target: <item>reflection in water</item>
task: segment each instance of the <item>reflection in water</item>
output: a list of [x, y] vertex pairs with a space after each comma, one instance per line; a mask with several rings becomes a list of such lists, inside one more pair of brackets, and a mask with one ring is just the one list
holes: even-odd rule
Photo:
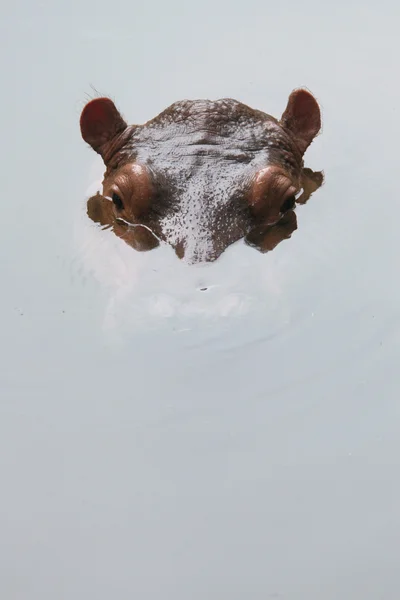
[[[268, 258], [240, 240], [234, 244], [216, 262], [191, 265], [177, 259], [174, 251], [167, 242], [160, 241], [144, 226], [131, 227], [114, 217], [110, 201], [97, 192], [101, 184], [101, 168], [100, 163], [92, 177], [97, 177], [88, 190], [87, 212], [90, 218], [83, 212], [78, 223], [78, 240], [80, 257], [87, 271], [99, 281], [108, 296], [103, 325], [109, 335], [119, 338], [139, 330], [159, 329], [164, 326], [181, 333], [200, 327], [212, 331], [215, 319], [232, 318], [240, 318], [250, 313], [257, 319], [261, 315], [271, 335], [291, 320], [292, 308], [285, 293], [286, 282], [285, 277], [290, 277], [291, 267], [290, 255], [279, 253]], [[264, 252], [275, 247], [280, 241], [289, 238], [297, 223], [285, 219], [294, 216], [293, 210], [289, 210], [282, 221], [264, 233], [264, 243], [268, 239], [269, 248], [263, 247]], [[302, 194], [297, 199], [297, 203], [305, 204], [312, 194], [322, 183], [322, 173], [304, 169], [302, 180]], [[133, 252], [132, 248], [139, 250], [153, 248], [152, 252]]]
[[81, 135], [102, 158], [106, 166], [104, 178], [87, 200], [87, 214], [92, 222], [101, 226], [86, 231], [84, 261], [111, 292], [104, 323], [108, 329], [130, 331], [135, 327], [160, 327], [160, 319], [168, 319], [168, 326], [180, 331], [189, 329], [204, 316], [211, 324], [213, 318], [239, 316], [261, 310], [271, 316], [271, 330], [288, 320], [287, 301], [281, 291], [282, 270], [275, 261], [267, 260], [261, 254], [271, 251], [297, 229], [296, 204], [305, 204], [322, 183], [323, 174], [303, 167], [303, 154], [320, 129], [320, 112], [317, 102], [309, 92], [298, 90], [291, 94], [280, 121], [233, 100], [178, 102], [143, 126], [128, 126], [111, 100], [100, 97], [88, 103], [81, 114]]

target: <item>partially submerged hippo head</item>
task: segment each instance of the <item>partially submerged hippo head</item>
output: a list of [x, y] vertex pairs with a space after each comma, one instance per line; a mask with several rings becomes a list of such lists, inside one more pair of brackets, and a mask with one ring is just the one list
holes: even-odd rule
[[321, 128], [320, 110], [314, 97], [305, 90], [296, 90], [290, 96], [281, 121], [232, 99], [183, 101], [172, 105], [155, 118], [143, 125], [128, 125], [109, 98], [96, 98], [85, 106], [80, 121], [82, 136], [103, 159], [106, 166], [102, 193], [88, 200], [88, 214], [94, 221], [112, 227], [116, 234], [137, 250], [148, 250], [158, 245], [160, 240], [171, 244], [178, 256], [190, 262], [214, 261], [228, 246], [241, 238], [262, 251], [272, 250], [282, 239], [288, 238], [296, 228], [295, 202], [303, 203], [322, 182], [322, 174], [303, 168], [303, 154]]

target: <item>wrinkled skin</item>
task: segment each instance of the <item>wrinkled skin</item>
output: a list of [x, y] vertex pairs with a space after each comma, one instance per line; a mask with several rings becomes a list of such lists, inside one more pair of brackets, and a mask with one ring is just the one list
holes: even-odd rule
[[102, 193], [88, 199], [88, 214], [92, 220], [112, 228], [114, 233], [138, 251], [151, 250], [163, 240], [173, 246], [177, 255], [191, 263], [216, 260], [229, 245], [242, 238], [249, 244], [264, 252], [271, 250], [281, 241], [290, 237], [296, 227], [295, 203], [305, 203], [322, 182], [322, 174], [303, 167], [303, 154], [321, 128], [320, 111], [315, 98], [306, 90], [296, 90], [290, 96], [280, 122], [270, 116], [231, 99], [212, 101], [203, 100], [177, 102], [146, 124], [128, 126], [110, 99], [96, 98], [85, 106], [80, 119], [82, 137], [103, 159], [106, 167]]

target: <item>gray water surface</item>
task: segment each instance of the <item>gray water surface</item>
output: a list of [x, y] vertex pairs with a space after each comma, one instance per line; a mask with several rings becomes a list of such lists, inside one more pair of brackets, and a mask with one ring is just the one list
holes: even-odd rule
[[[399, 348], [400, 300], [397, 211], [400, 120], [399, 107], [400, 10], [394, 2], [215, 2], [134, 2], [19, 0], [3, 8], [1, 24], [2, 216], [0, 268], [1, 285], [0, 456], [0, 597], [5, 600], [131, 600], [398, 600], [400, 593], [400, 420]], [[79, 115], [86, 101], [98, 93], [111, 95], [129, 122], [143, 123], [178, 99], [232, 97], [279, 117], [293, 88], [307, 86], [318, 98], [323, 112], [323, 132], [306, 152], [306, 166], [325, 171], [326, 183], [298, 213], [298, 232], [265, 256], [238, 242], [213, 265], [188, 268], [167, 247], [139, 255], [109, 232], [100, 230], [85, 216], [85, 200], [102, 175], [99, 160], [80, 138]]]

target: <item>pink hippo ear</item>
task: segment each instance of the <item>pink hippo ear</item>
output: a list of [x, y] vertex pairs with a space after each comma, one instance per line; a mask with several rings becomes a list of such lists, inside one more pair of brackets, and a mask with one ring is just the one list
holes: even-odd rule
[[101, 147], [107, 142], [111, 140], [127, 128], [127, 125], [112, 101], [107, 98], [96, 98], [89, 102], [83, 109], [80, 119], [80, 126], [83, 139], [97, 152], [102, 154]]
[[304, 153], [321, 128], [321, 119], [320, 110], [317, 102], [311, 93], [303, 89], [299, 89], [292, 92], [289, 98], [287, 106], [281, 118], [281, 125], [291, 133], [295, 140], [301, 152]]

